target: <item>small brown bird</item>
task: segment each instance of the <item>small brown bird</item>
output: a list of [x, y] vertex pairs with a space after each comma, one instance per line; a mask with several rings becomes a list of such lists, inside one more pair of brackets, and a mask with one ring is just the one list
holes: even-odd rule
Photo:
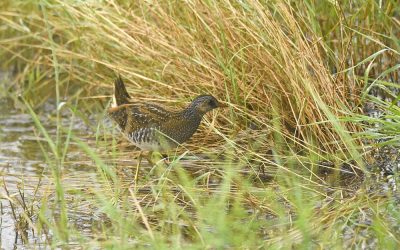
[[134, 145], [141, 149], [135, 176], [135, 181], [137, 181], [139, 165], [143, 151], [150, 151], [164, 152], [174, 148], [188, 140], [195, 132], [199, 126], [203, 116], [208, 112], [219, 107], [225, 107], [227, 106], [217, 101], [217, 99], [210, 95], [201, 95], [197, 97], [185, 108], [179, 111], [170, 111], [158, 105], [144, 102], [130, 102], [130, 97], [120, 76], [115, 80], [114, 91], [114, 101], [113, 105], [108, 111], [109, 116], [116, 122], [123, 133]]

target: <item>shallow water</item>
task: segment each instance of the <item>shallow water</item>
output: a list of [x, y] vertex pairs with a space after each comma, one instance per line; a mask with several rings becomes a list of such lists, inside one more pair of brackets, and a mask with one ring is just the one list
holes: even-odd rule
[[[51, 169], [44, 155], [52, 157], [46, 141], [38, 131], [30, 115], [26, 113], [26, 109], [19, 109], [12, 99], [0, 94], [0, 170], [2, 181], [0, 186], [1, 194], [1, 206], [0, 237], [2, 249], [49, 248], [53, 234], [51, 230], [46, 231], [39, 234], [31, 229], [38, 220], [37, 212], [41, 206], [48, 206], [49, 218], [58, 218], [58, 212], [55, 201], [54, 184]], [[62, 182], [65, 192], [68, 214], [68, 225], [74, 227], [84, 239], [69, 239], [68, 247], [80, 246], [87, 239], [101, 240], [103, 227], [107, 227], [109, 220], [89, 196], [95, 196], [96, 192], [106, 191], [113, 194], [113, 191], [105, 190], [108, 186], [100, 176], [92, 159], [85, 154], [83, 149], [78, 147], [75, 141], [71, 140], [62, 168]], [[104, 139], [96, 140], [96, 124], [104, 124], [111, 126], [107, 122], [101, 121], [102, 117], [88, 117], [89, 125], [76, 117], [73, 121], [70, 113], [66, 109], [62, 116], [62, 126], [68, 128], [72, 120], [72, 130], [76, 137], [88, 144], [101, 158], [107, 165], [126, 169], [128, 173], [121, 179], [127, 183], [122, 183], [125, 187], [131, 185], [134, 173], [130, 169], [136, 165], [137, 150], [117, 150], [113, 152], [115, 148], [111, 147], [110, 137], [106, 143]], [[209, 165], [218, 165], [205, 155], [198, 153], [194, 155], [185, 155], [185, 159], [181, 159], [185, 168], [189, 168], [192, 174], [199, 176], [206, 172]], [[42, 124], [53, 139], [56, 134], [55, 109], [54, 101], [50, 100], [36, 111], [39, 115]], [[24, 212], [22, 200], [36, 211], [30, 217], [33, 223], [32, 227], [22, 223], [21, 215]], [[205, 195], [219, 185], [217, 180], [213, 183], [212, 176], [203, 187]], [[152, 192], [151, 185], [143, 185], [140, 189], [140, 193], [144, 196]], [[141, 174], [151, 172], [151, 165], [143, 164]], [[351, 183], [362, 184], [362, 180], [352, 180], [342, 185], [348, 188]], [[354, 238], [353, 234], [349, 233], [349, 242]], [[107, 127], [107, 132], [113, 131], [112, 127]], [[171, 186], [171, 193], [175, 192]], [[45, 200], [49, 204], [42, 204]], [[201, 183], [197, 187], [202, 188]], [[0, 79], [0, 90], [2, 83]], [[255, 170], [245, 170], [250, 172]]]
[[[3, 95], [0, 99], [0, 170], [2, 181], [0, 186], [1, 194], [1, 209], [0, 236], [2, 249], [24, 248], [28, 246], [46, 248], [51, 240], [51, 231], [39, 234], [31, 229], [22, 218], [24, 211], [36, 211], [40, 208], [43, 196], [52, 201], [54, 197], [53, 190], [49, 192], [49, 187], [53, 187], [52, 174], [44, 154], [43, 150], [48, 150], [46, 141], [38, 132], [30, 114], [25, 113], [17, 107], [12, 99]], [[77, 150], [68, 152], [63, 166], [62, 179], [68, 184], [65, 188], [69, 189], [95, 186], [97, 182], [93, 163]], [[96, 222], [95, 216], [87, 211], [84, 203], [77, 205], [71, 201], [68, 205], [68, 220], [84, 234], [90, 234]], [[56, 127], [49, 117], [41, 115], [41, 122], [51, 137], [55, 137]], [[89, 129], [81, 120], [76, 120], [73, 124], [72, 129], [76, 134], [84, 132]], [[54, 104], [49, 103], [40, 108], [37, 112], [49, 113], [55, 110]], [[37, 219], [37, 214], [29, 215], [34, 224]], [[90, 178], [95, 180], [89, 185]], [[62, 121], [68, 122], [68, 117]], [[28, 209], [22, 209], [26, 205]]]
[[[19, 245], [23, 243], [21, 238], [16, 229], [16, 221], [13, 214], [8, 197], [18, 197], [23, 182], [25, 186], [23, 189], [26, 197], [33, 196], [35, 183], [37, 183], [45, 167], [44, 160], [41, 155], [41, 150], [37, 145], [36, 138], [34, 134], [34, 125], [30, 116], [26, 114], [22, 114], [15, 108], [11, 99], [2, 97], [0, 100], [0, 107], [2, 111], [0, 115], [0, 169], [2, 178], [1, 197], [2, 213], [1, 217], [2, 221], [1, 230], [1, 247], [4, 249], [12, 249], [14, 244]], [[29, 242], [37, 244], [41, 241], [40, 236], [29, 234]]]
[[[1, 195], [0, 245], [2, 249], [50, 248], [53, 233], [50, 228], [39, 234], [32, 229], [38, 221], [38, 212], [42, 206], [47, 207], [46, 216], [51, 219], [59, 217], [59, 209], [56, 200], [54, 179], [50, 164], [46, 156], [52, 161], [53, 156], [44, 137], [37, 128], [30, 114], [24, 109], [17, 108], [22, 104], [16, 102], [0, 92], [0, 177], [2, 181], [0, 185]], [[64, 190], [68, 216], [68, 225], [79, 231], [79, 236], [91, 239], [99, 236], [95, 236], [109, 220], [106, 216], [93, 205], [93, 194], [104, 191], [106, 186], [93, 161], [71, 138], [62, 167], [61, 180]], [[132, 183], [132, 171], [128, 168], [136, 165], [135, 159], [136, 152], [113, 152], [110, 141], [106, 142], [98, 142], [95, 135], [96, 127], [102, 117], [84, 117], [92, 124], [87, 124], [77, 117], [73, 119], [70, 111], [66, 109], [62, 111], [61, 123], [63, 128], [69, 129], [71, 124], [72, 131], [77, 138], [90, 146], [102, 159], [107, 165], [114, 166], [117, 156], [119, 165], [125, 169], [129, 177], [122, 180], [121, 185]], [[40, 120], [51, 138], [56, 138], [55, 101], [50, 100], [36, 110]], [[68, 247], [81, 245], [85, 238], [70, 239], [68, 241]], [[28, 216], [32, 222], [32, 226], [27, 224], [22, 216]], [[112, 126], [110, 122], [102, 120], [101, 125]], [[67, 132], [63, 132], [61, 141], [65, 142]], [[3, 83], [0, 76], [0, 90]], [[102, 146], [97, 143], [104, 143], [108, 145]], [[107, 131], [113, 131], [111, 126]], [[27, 215], [27, 210], [33, 213]]]

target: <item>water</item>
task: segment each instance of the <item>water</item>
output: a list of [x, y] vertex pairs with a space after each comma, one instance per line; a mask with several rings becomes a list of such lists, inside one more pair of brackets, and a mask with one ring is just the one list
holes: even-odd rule
[[[15, 102], [3, 94], [0, 99], [0, 164], [1, 182], [0, 186], [1, 194], [1, 214], [0, 237], [2, 249], [24, 249], [29, 246], [33, 248], [46, 248], [51, 242], [52, 230], [43, 230], [39, 233], [33, 230], [38, 219], [37, 213], [42, 205], [53, 206], [55, 197], [52, 173], [45, 155], [52, 157], [46, 141], [36, 128], [31, 115], [18, 108]], [[69, 150], [63, 166], [62, 179], [65, 190], [81, 190], [99, 187], [95, 168], [91, 160], [78, 150]], [[98, 224], [103, 223], [104, 219], [94, 214], [86, 208], [90, 203], [79, 200], [73, 201], [78, 196], [66, 194], [66, 198], [68, 206], [68, 216], [69, 222], [81, 231], [83, 235], [91, 235]], [[51, 137], [55, 138], [56, 130], [55, 123], [49, 114], [54, 113], [55, 107], [50, 100], [37, 111], [40, 115], [41, 122]], [[73, 132], [84, 139], [88, 139], [88, 126], [77, 118], [72, 125]], [[67, 111], [63, 118], [63, 122], [67, 127], [71, 119]], [[48, 209], [54, 212], [57, 218], [57, 209]], [[74, 149], [74, 143], [71, 143], [70, 149]], [[48, 204], [42, 204], [44, 200], [48, 200]], [[95, 143], [93, 139], [89, 138], [90, 143]], [[24, 216], [29, 218], [27, 221]]]
[[[26, 109], [20, 109], [12, 99], [0, 93], [0, 164], [1, 182], [0, 186], [1, 198], [0, 244], [2, 249], [21, 249], [32, 248], [47, 249], [53, 242], [54, 232], [48, 228], [41, 231], [34, 230], [38, 221], [38, 212], [43, 205], [47, 208], [45, 216], [51, 219], [59, 217], [51, 166], [45, 156], [52, 158], [47, 142], [37, 129], [30, 114], [25, 113]], [[61, 180], [64, 190], [68, 213], [68, 225], [80, 233], [81, 238], [69, 239], [68, 248], [78, 247], [89, 240], [102, 241], [102, 231], [107, 230], [110, 221], [100, 208], [93, 197], [101, 191], [104, 195], [112, 194], [113, 190], [108, 190], [109, 183], [104, 182], [94, 162], [75, 141], [71, 140], [62, 168]], [[137, 150], [124, 150], [116, 149], [111, 142], [112, 135], [108, 134], [109, 138], [101, 132], [100, 140], [96, 140], [96, 128], [98, 124], [106, 124], [101, 116], [93, 117], [86, 117], [90, 124], [84, 122], [78, 118], [72, 119], [72, 113], [66, 108], [62, 113], [62, 124], [64, 128], [69, 128], [72, 120], [72, 130], [75, 136], [88, 145], [109, 166], [125, 170], [125, 176], [121, 178], [123, 187], [131, 187], [134, 173], [132, 167], [136, 166]], [[55, 139], [56, 131], [55, 112], [56, 108], [54, 100], [50, 100], [36, 110], [40, 118], [42, 124], [51, 137]], [[191, 171], [193, 175], [202, 176], [208, 169], [211, 161], [206, 157], [199, 154], [189, 155], [182, 159], [183, 165]], [[151, 193], [151, 180], [146, 185], [140, 188], [141, 200], [150, 199], [149, 204], [153, 204]], [[152, 167], [143, 163], [141, 175], [153, 171]], [[214, 184], [210, 174], [205, 194], [214, 188], [208, 184]], [[112, 127], [105, 127], [106, 134], [113, 131]], [[362, 180], [355, 180], [355, 184], [361, 184]], [[350, 240], [355, 236], [348, 232]], [[215, 188], [219, 183], [216, 177]], [[62, 141], [66, 140], [64, 131]], [[0, 91], [3, 84], [0, 79]], [[198, 188], [204, 188], [199, 183]], [[345, 183], [345, 188], [350, 185]], [[170, 192], [175, 192], [172, 187]], [[175, 193], [180, 193], [178, 188]]]
[[[13, 213], [9, 199], [16, 200], [20, 198], [23, 191], [24, 197], [34, 197], [35, 183], [38, 183], [45, 166], [40, 149], [37, 145], [36, 138], [34, 134], [34, 126], [30, 115], [20, 113], [14, 106], [11, 99], [2, 97], [0, 101], [0, 105], [2, 112], [0, 116], [0, 168], [2, 181], [1, 186], [1, 204], [2, 208], [1, 215], [1, 247], [4, 249], [11, 249], [24, 243], [23, 239], [16, 229], [16, 220], [18, 220]], [[41, 236], [28, 232], [28, 238], [30, 243], [38, 245], [41, 241]], [[13, 211], [17, 214], [21, 211]], [[18, 190], [22, 190], [20, 195]]]
[[[47, 142], [36, 126], [31, 116], [21, 103], [16, 102], [0, 92], [0, 187], [1, 197], [0, 244], [2, 249], [49, 248], [52, 243], [53, 231], [45, 227], [39, 232], [35, 231], [38, 220], [38, 214], [42, 206], [46, 207], [45, 217], [49, 218], [49, 223], [54, 223], [54, 218], [59, 218], [59, 209], [56, 201], [55, 186], [51, 168], [46, 156], [54, 160]], [[105, 183], [92, 159], [71, 139], [62, 168], [61, 180], [64, 191], [68, 214], [68, 225], [79, 232], [80, 238], [68, 240], [68, 247], [79, 246], [83, 243], [87, 243], [87, 239], [92, 239], [97, 232], [104, 230], [102, 227], [110, 221], [95, 205], [94, 194], [110, 190], [104, 190], [110, 186]], [[122, 185], [129, 185], [133, 179], [133, 173], [129, 167], [136, 166], [135, 158], [137, 152], [121, 152], [113, 150], [112, 142], [112, 134], [108, 134], [109, 138], [106, 143], [104, 139], [108, 135], [102, 135], [101, 140], [97, 142], [95, 133], [97, 124], [111, 125], [107, 122], [105, 124], [101, 113], [95, 117], [85, 116], [87, 124], [77, 117], [73, 119], [70, 110], [66, 108], [62, 112], [61, 119], [62, 127], [69, 129], [72, 120], [72, 131], [77, 138], [85, 143], [100, 156], [105, 163], [112, 167], [116, 165], [122, 166], [128, 177], [123, 179]], [[55, 101], [51, 99], [35, 111], [50, 137], [56, 138]], [[62, 135], [62, 141], [65, 142], [66, 132], [65, 130]], [[107, 133], [113, 131], [112, 127], [107, 127]], [[0, 80], [0, 91], [5, 83]], [[118, 164], [114, 163], [118, 158]]]

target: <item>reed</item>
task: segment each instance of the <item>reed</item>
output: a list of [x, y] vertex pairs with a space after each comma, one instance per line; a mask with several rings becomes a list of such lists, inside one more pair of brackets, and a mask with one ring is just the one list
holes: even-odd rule
[[[363, 123], [372, 119], [361, 115], [362, 103], [368, 98], [369, 83], [391, 86], [398, 79], [399, 35], [398, 5], [396, 1], [270, 1], [263, 3], [256, 1], [101, 1], [17, 0], [0, 2], [0, 47], [1, 67], [15, 71], [12, 95], [20, 94], [37, 127], [38, 137], [44, 137], [51, 150], [44, 149], [48, 165], [52, 167], [55, 186], [45, 186], [38, 211], [37, 227], [49, 227], [53, 233], [47, 243], [54, 247], [75, 244], [88, 247], [127, 249], [133, 248], [245, 248], [324, 248], [359, 247], [365, 244], [359, 235], [366, 232], [378, 241], [374, 246], [391, 247], [399, 244], [398, 232], [390, 219], [399, 217], [394, 200], [387, 197], [383, 199], [368, 193], [364, 187], [352, 191], [351, 184], [339, 179], [341, 166], [349, 164], [352, 173], [365, 172]], [[109, 103], [113, 81], [117, 73], [126, 79], [128, 90], [134, 98], [181, 106], [199, 94], [210, 93], [229, 104], [228, 112], [216, 112], [206, 118], [205, 123], [191, 141], [170, 154], [172, 160], [168, 165], [160, 161], [154, 166], [145, 165], [139, 184], [131, 185], [131, 175], [121, 170], [133, 167], [135, 153], [120, 147], [111, 128], [104, 124], [105, 110]], [[104, 216], [88, 236], [80, 234], [79, 223], [72, 222], [74, 209]], [[79, 162], [95, 171], [94, 179], [85, 179], [69, 169], [68, 153], [81, 151]], [[57, 109], [51, 117], [57, 132], [53, 136], [41, 125], [39, 112], [44, 103], [55, 101]], [[74, 119], [82, 119], [92, 130], [93, 138], [87, 137], [72, 128]], [[357, 223], [366, 210], [374, 219], [364, 232]], [[398, 126], [386, 123], [385, 132], [398, 133]], [[55, 208], [54, 203], [61, 207], [60, 214], [45, 213]], [[324, 171], [335, 174], [333, 179], [320, 174]], [[391, 105], [392, 114], [398, 116], [398, 108]], [[94, 126], [88, 117], [97, 117]], [[327, 168], [322, 162], [334, 162]], [[49, 199], [53, 191], [58, 199]], [[50, 221], [57, 221], [57, 226], [52, 227]], [[345, 237], [352, 232], [352, 241]], [[390, 209], [391, 218], [384, 213]]]

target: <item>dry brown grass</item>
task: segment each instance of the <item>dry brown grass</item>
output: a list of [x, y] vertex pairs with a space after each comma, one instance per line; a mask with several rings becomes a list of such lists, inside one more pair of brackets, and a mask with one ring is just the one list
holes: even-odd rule
[[[66, 4], [57, 1], [49, 8], [44, 4], [39, 6], [42, 12], [33, 12], [30, 17], [19, 23], [15, 11], [18, 5], [12, 6], [2, 18], [17, 35], [0, 43], [12, 56], [11, 60], [19, 58], [27, 62], [25, 73], [39, 67], [44, 79], [36, 82], [53, 84], [50, 70], [55, 64], [59, 69], [61, 87], [66, 87], [71, 83], [87, 90], [87, 95], [102, 95], [111, 91], [114, 72], [121, 73], [128, 81], [129, 90], [136, 99], [165, 102], [184, 102], [201, 93], [211, 93], [230, 104], [230, 112], [220, 116], [216, 125], [228, 127], [231, 134], [244, 129], [252, 122], [259, 127], [271, 127], [271, 118], [279, 120], [274, 126], [278, 133], [310, 150], [334, 152], [343, 148], [343, 140], [333, 128], [325, 109], [321, 108], [321, 101], [333, 115], [339, 115], [338, 108], [351, 106], [355, 84], [350, 85], [346, 79], [333, 78], [324, 61], [323, 41], [307, 28], [308, 22], [297, 14], [293, 8], [282, 2], [263, 6], [256, 1], [250, 1], [246, 6], [226, 1], [209, 4], [197, 1], [185, 3], [137, 3], [127, 6], [114, 3], [105, 4], [87, 3]], [[62, 88], [62, 96], [66, 96], [66, 88]], [[35, 89], [41, 94], [39, 87]]]
[[[141, 246], [186, 246], [193, 242], [202, 247], [261, 247], [265, 245], [310, 248], [317, 241], [323, 246], [334, 247], [351, 218], [379, 201], [369, 201], [366, 194], [335, 185], [315, 173], [317, 163], [325, 159], [341, 163], [354, 158], [362, 168], [358, 141], [350, 136], [358, 130], [357, 124], [343, 122], [340, 118], [360, 109], [359, 97], [369, 73], [380, 72], [392, 66], [396, 39], [389, 39], [389, 34], [398, 34], [393, 4], [389, 0], [384, 9], [372, 9], [375, 1], [352, 1], [350, 7], [329, 2], [270, 1], [264, 4], [259, 1], [124, 1], [86, 2], [54, 0], [37, 2], [32, 0], [0, 3], [0, 19], [3, 23], [0, 38], [1, 55], [6, 58], [2, 64], [5, 68], [15, 65], [17, 88], [29, 105], [39, 106], [56, 93], [57, 104], [64, 100], [75, 115], [103, 113], [117, 72], [126, 80], [129, 91], [134, 98], [159, 102], [174, 106], [183, 106], [197, 94], [210, 93], [229, 104], [229, 109], [208, 115], [199, 133], [174, 156], [184, 153], [193, 158], [175, 160], [171, 165], [144, 166], [142, 179], [137, 191], [123, 193], [131, 186], [130, 177], [113, 175], [119, 165], [128, 169], [135, 154], [110, 142], [109, 131], [104, 132], [100, 121], [96, 135], [99, 142], [80, 136], [70, 136], [77, 147], [89, 157], [80, 162], [96, 169], [95, 182], [87, 184], [88, 190], [78, 191], [83, 182], [81, 173], [73, 172], [54, 177], [56, 193], [62, 201], [62, 186], [78, 205], [83, 201], [106, 214], [112, 226], [100, 230], [112, 243], [125, 241], [135, 246], [131, 239], [139, 240]], [[275, 178], [266, 184], [258, 174], [260, 166], [266, 166], [268, 174]], [[51, 229], [63, 231], [69, 224], [65, 221]], [[57, 136], [55, 145], [61, 147], [63, 140]], [[67, 129], [57, 133], [69, 136]], [[380, 232], [388, 232], [393, 228], [389, 226]], [[352, 198], [343, 197], [348, 190]], [[101, 246], [108, 244], [94, 239]], [[381, 62], [376, 68], [371, 62]], [[103, 105], [94, 103], [98, 98]], [[80, 105], [74, 110], [77, 99]], [[398, 242], [394, 236], [391, 242]]]

